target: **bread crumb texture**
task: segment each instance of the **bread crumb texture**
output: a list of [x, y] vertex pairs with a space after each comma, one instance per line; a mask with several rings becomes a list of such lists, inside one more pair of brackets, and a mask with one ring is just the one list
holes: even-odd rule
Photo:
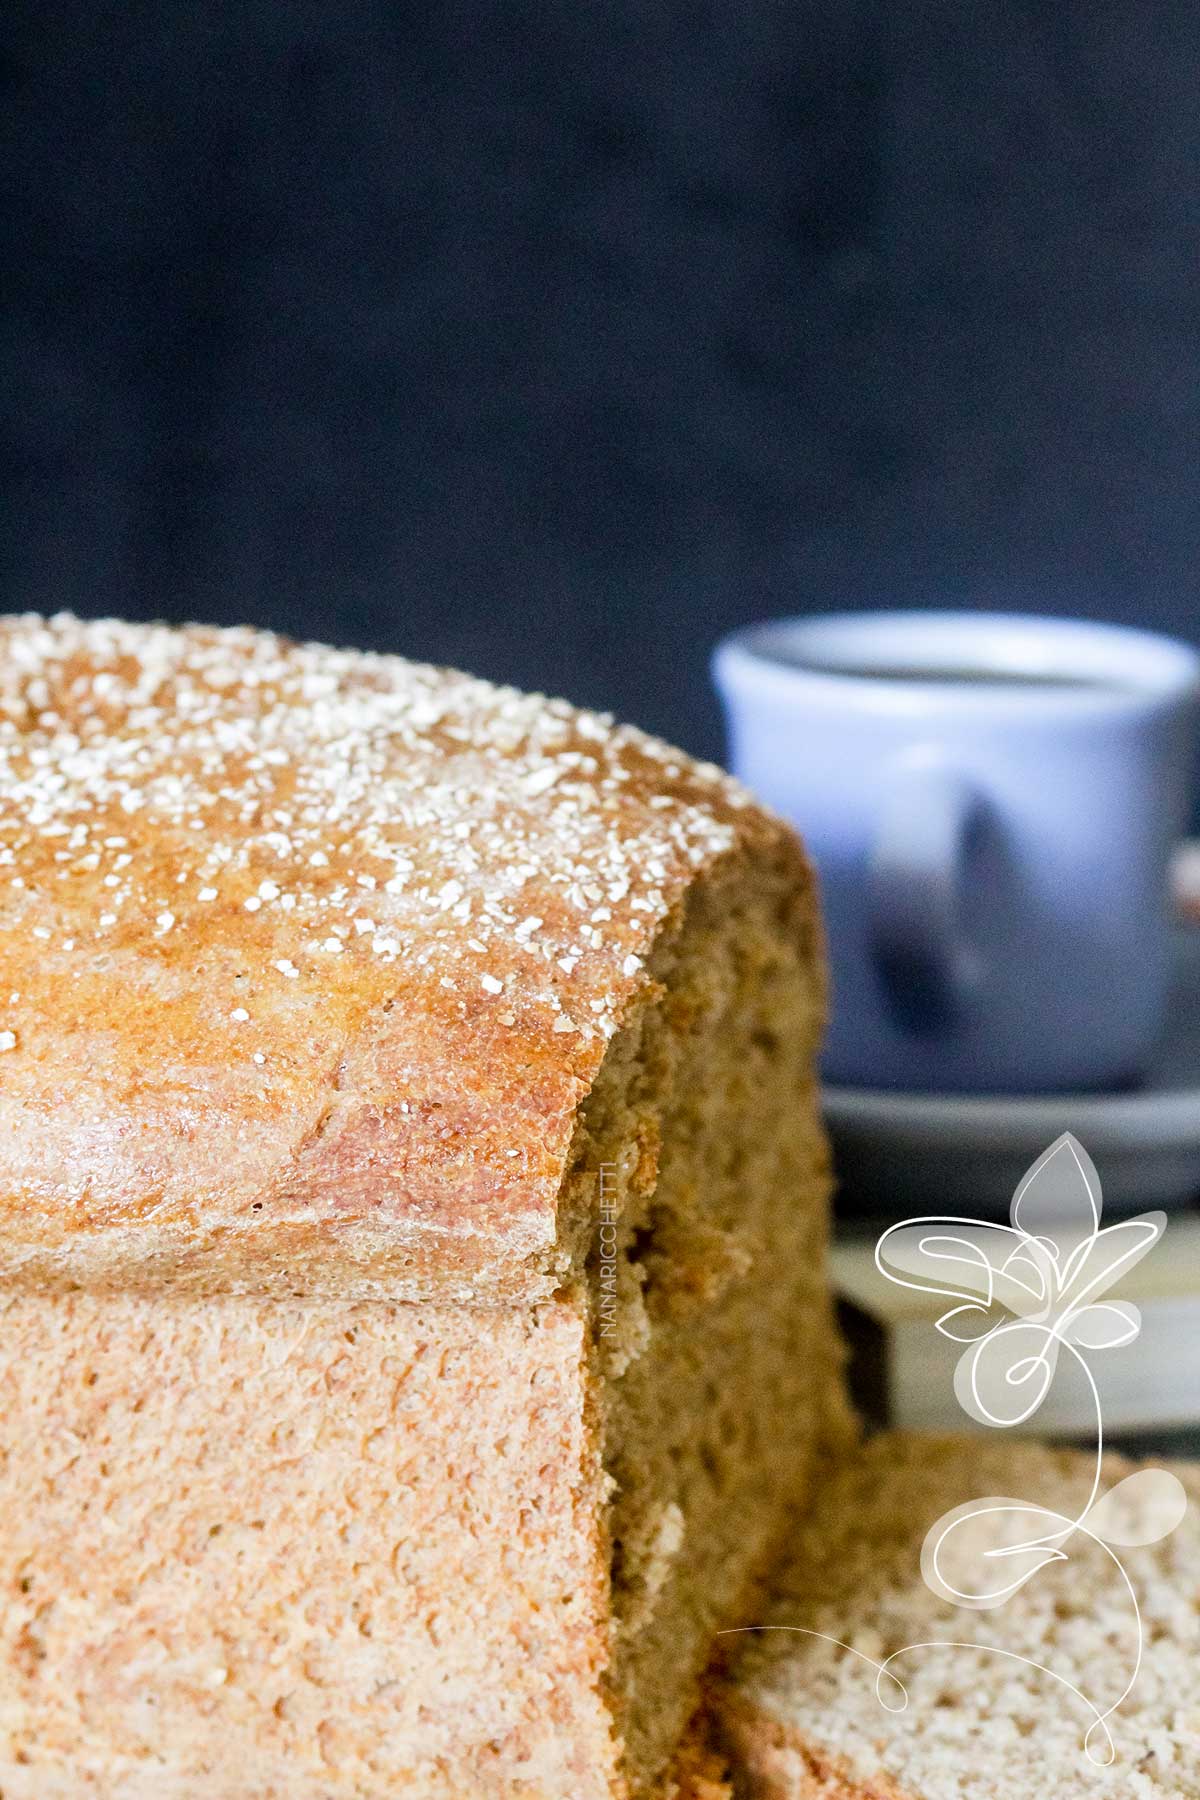
[[575, 1311], [554, 1305], [530, 1313], [313, 1301], [201, 1300], [84, 1295], [11, 1296], [4, 1307], [5, 1453], [0, 1471], [5, 1598], [0, 1624], [0, 1789], [8, 1800], [96, 1794], [107, 1800], [337, 1800], [400, 1793], [447, 1800], [482, 1794], [611, 1800], [617, 1752], [597, 1685], [606, 1650], [595, 1529], [599, 1468], [584, 1424], [584, 1330]]
[[[1196, 1800], [1200, 1793], [1200, 1468], [1175, 1465], [1190, 1500], [1182, 1526], [1156, 1545], [1118, 1550], [1140, 1607], [1144, 1639], [1143, 1662], [1132, 1693], [1110, 1720], [1117, 1757], [1106, 1769], [1087, 1760], [1082, 1743], [1092, 1717], [1083, 1702], [1033, 1662], [1072, 1683], [1102, 1710], [1118, 1698], [1132, 1673], [1138, 1639], [1133, 1600], [1106, 1546], [1077, 1532], [1065, 1545], [1067, 1560], [1045, 1567], [998, 1610], [956, 1608], [934, 1596], [920, 1576], [921, 1547], [928, 1529], [951, 1508], [980, 1497], [1007, 1496], [1076, 1516], [1089, 1500], [1095, 1457], [1021, 1442], [895, 1434], [876, 1440], [822, 1484], [812, 1518], [798, 1530], [764, 1622], [829, 1634], [849, 1650], [783, 1629], [753, 1636], [717, 1697], [722, 1738], [737, 1768], [736, 1791], [750, 1800], [1047, 1800]], [[916, 1649], [893, 1666], [910, 1694], [907, 1712], [889, 1713], [877, 1702], [873, 1667], [901, 1647], [931, 1639], [989, 1647]], [[1105, 1459], [1104, 1489], [1131, 1473], [1131, 1465], [1115, 1457]]]

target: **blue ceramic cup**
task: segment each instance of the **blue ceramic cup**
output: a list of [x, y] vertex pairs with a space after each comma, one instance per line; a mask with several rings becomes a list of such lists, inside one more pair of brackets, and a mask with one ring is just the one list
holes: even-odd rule
[[1188, 818], [1200, 677], [1200, 656], [1181, 642], [1131, 629], [1020, 615], [940, 612], [843, 613], [765, 623], [734, 634], [715, 653], [714, 676], [726, 710], [732, 766], [746, 782], [801, 829], [821, 877], [834, 983], [824, 1073], [833, 1082], [912, 1090], [1016, 1093], [1125, 1086], [1143, 1073], [1162, 1025], [1169, 969], [1167, 859]]

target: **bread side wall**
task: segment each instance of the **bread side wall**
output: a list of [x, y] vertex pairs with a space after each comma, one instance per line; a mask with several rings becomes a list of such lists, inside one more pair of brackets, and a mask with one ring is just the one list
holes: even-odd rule
[[0, 1310], [0, 1585], [0, 1789], [7, 1800], [284, 1800], [323, 1800], [402, 1791], [409, 1799], [608, 1800], [613, 1752], [599, 1688], [607, 1575], [596, 1540], [598, 1458], [586, 1417], [583, 1318], [568, 1304], [510, 1313], [308, 1302], [11, 1295]]

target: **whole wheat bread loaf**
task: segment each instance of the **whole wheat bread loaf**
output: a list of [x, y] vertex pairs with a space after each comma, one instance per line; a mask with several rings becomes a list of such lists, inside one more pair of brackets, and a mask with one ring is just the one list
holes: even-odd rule
[[19, 617], [0, 624], [0, 1576], [0, 1789], [6, 1800], [607, 1800], [659, 1791], [717, 1629], [741, 1617], [839, 1403], [824, 1264], [828, 1175], [812, 1066], [824, 1005], [814, 886], [796, 838], [720, 772], [598, 715], [403, 660], [291, 645], [268, 634]]

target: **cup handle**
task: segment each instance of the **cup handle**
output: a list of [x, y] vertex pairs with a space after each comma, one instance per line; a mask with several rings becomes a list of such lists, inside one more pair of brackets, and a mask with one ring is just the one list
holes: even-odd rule
[[901, 1029], [918, 1036], [943, 1030], [962, 1019], [980, 979], [980, 958], [970, 941], [963, 920], [963, 887], [970, 850], [985, 820], [985, 803], [976, 786], [959, 772], [940, 763], [925, 763], [900, 770], [887, 789], [868, 871], [868, 929], [871, 955], [890, 1013]]

